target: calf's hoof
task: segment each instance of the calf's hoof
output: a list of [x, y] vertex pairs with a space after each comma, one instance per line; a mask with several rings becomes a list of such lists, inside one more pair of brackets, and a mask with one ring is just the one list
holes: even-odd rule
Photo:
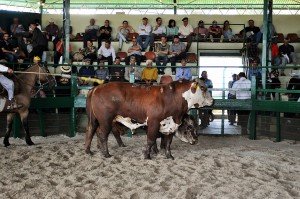
[[120, 146], [119, 144], [119, 147], [126, 147], [126, 146], [123, 142]]
[[174, 158], [171, 154], [167, 154], [166, 157], [167, 159], [171, 159], [174, 160]]
[[4, 139], [3, 143], [5, 147], [6, 147], [10, 146], [10, 144], [8, 140], [6, 139]]
[[86, 149], [85, 152], [87, 154], [92, 156], [93, 154], [93, 153], [90, 149]]
[[34, 145], [34, 144], [30, 138], [27, 138], [26, 141], [27, 145], [30, 146]]
[[104, 155], [105, 158], [109, 158], [113, 156], [108, 153], [107, 153], [105, 154]]

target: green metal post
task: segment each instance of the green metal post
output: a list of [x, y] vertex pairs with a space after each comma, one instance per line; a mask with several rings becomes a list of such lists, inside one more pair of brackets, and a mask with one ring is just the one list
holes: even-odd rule
[[20, 117], [17, 113], [14, 117], [13, 122], [13, 137], [16, 138], [21, 138], [21, 136], [20, 132], [21, 128], [20, 129], [21, 125], [21, 122]]
[[276, 112], [276, 142], [280, 142], [281, 140], [281, 123], [280, 118], [281, 120], [280, 116], [280, 112]]
[[37, 109], [37, 110], [39, 117], [39, 124], [40, 132], [41, 136], [45, 137], [47, 136], [45, 132], [45, 128], [44, 117], [43, 111], [42, 113], [41, 109]]
[[[74, 107], [75, 101], [73, 104], [73, 107], [71, 108], [70, 119], [71, 120], [70, 123], [70, 135], [68, 136], [73, 137], [76, 135], [76, 109]], [[71, 80], [71, 98], [72, 98], [74, 102], [75, 100], [75, 98], [77, 94], [78, 89], [77, 88], [77, 75], [72, 75]]]
[[250, 113], [248, 123], [248, 128], [250, 132], [249, 135], [249, 139], [255, 140], [257, 136], [256, 133], [256, 112], [254, 108], [255, 108], [256, 96], [256, 80], [255, 76], [252, 76], [251, 81], [251, 102], [252, 104]]
[[70, 0], [63, 0], [63, 19], [64, 37], [64, 54], [63, 59], [64, 57], [64, 62], [62, 63], [70, 63], [69, 55], [70, 49], [69, 50], [70, 44]]

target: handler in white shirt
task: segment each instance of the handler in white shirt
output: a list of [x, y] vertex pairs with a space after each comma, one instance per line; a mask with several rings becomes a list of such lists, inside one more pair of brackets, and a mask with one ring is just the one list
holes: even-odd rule
[[[236, 98], [237, 99], [251, 99], [251, 90], [250, 92], [251, 86], [251, 81], [247, 79], [246, 80], [246, 76], [244, 72], [240, 72], [238, 76], [239, 80], [235, 81], [232, 87], [233, 91], [231, 93], [235, 92]], [[250, 91], [245, 91], [246, 89]]]
[[107, 40], [106, 40], [104, 45], [102, 45], [99, 49], [97, 55], [98, 53], [98, 61], [105, 60], [109, 61], [108, 62], [108, 65], [112, 65], [116, 57], [115, 50], [111, 45], [111, 41]]
[[[247, 99], [251, 99], [251, 90], [250, 92], [251, 86], [251, 81], [247, 79], [246, 80], [246, 76], [244, 72], [240, 72], [238, 76], [239, 80], [235, 81], [232, 87], [232, 88], [236, 94], [236, 99], [246, 100]], [[248, 122], [249, 114], [250, 113], [249, 110], [239, 110], [237, 111], [238, 117], [238, 125], [241, 125], [241, 134], [244, 135], [248, 134], [247, 126]]]
[[[145, 51], [149, 44], [150, 44], [152, 33], [151, 35], [152, 29], [152, 28], [150, 24], [148, 24], [148, 18], [145, 17], [141, 20], [143, 20], [143, 23], [138, 27], [138, 31], [139, 35], [137, 38], [137, 40], [138, 44], [142, 47], [142, 51]], [[145, 39], [145, 42], [143, 43], [142, 39]]]

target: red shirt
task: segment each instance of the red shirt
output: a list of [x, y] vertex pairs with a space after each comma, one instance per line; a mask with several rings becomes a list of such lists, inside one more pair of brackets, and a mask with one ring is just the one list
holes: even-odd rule
[[274, 58], [278, 56], [279, 54], [279, 48], [277, 44], [272, 44], [271, 46], [271, 50], [272, 58]]

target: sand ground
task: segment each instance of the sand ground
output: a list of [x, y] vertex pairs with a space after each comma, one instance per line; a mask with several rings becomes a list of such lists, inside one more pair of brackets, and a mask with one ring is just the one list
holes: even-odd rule
[[93, 156], [85, 155], [83, 147], [84, 139], [83, 135], [78, 135], [74, 138], [69, 138], [65, 136], [33, 137], [36, 146], [28, 147], [22, 139], [11, 139], [11, 146], [7, 148], [0, 146], [1, 165], [0, 170], [0, 199], [11, 198], [76, 198], [80, 199], [89, 198], [125, 198], [136, 199], [155, 198], [159, 199], [166, 198], [190, 199], [195, 198], [255, 198], [259, 199], [266, 198], [300, 198], [300, 142], [286, 141], [277, 144], [267, 138], [254, 141], [242, 136], [221, 137], [200, 136], [197, 144], [193, 146], [182, 142], [175, 138], [172, 144], [172, 152], [175, 160], [166, 160], [162, 151], [151, 160], [143, 160], [142, 150], [146, 140], [145, 135], [137, 135], [132, 138], [123, 137], [123, 141], [128, 146], [120, 149], [111, 135], [109, 145], [110, 153], [114, 156], [106, 160], [99, 155], [95, 141], [92, 148], [96, 152]]

